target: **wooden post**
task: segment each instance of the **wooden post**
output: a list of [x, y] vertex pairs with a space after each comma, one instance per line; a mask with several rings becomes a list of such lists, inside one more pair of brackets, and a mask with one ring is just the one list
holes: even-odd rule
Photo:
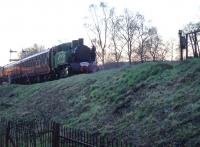
[[186, 34], [186, 59], [188, 59], [188, 34]]
[[183, 50], [181, 46], [182, 42], [182, 30], [179, 30], [179, 34], [180, 48], [180, 59], [182, 62], [183, 58]]
[[195, 54], [194, 47], [193, 43], [192, 34], [189, 34], [190, 42], [192, 47], [193, 55], [194, 57]]
[[100, 147], [105, 147], [104, 144], [105, 144], [104, 140], [104, 136], [100, 136]]
[[197, 34], [198, 33], [194, 32], [194, 43], [195, 53], [195, 57], [198, 57], [197, 46]]
[[59, 135], [60, 131], [60, 127], [58, 123], [53, 122], [53, 130], [52, 134], [53, 132], [52, 137], [52, 147], [59, 147], [59, 138], [60, 136]]
[[10, 126], [11, 126], [10, 122], [7, 123], [6, 132], [6, 140], [5, 144], [6, 142], [6, 147], [9, 147], [9, 140], [10, 130]]

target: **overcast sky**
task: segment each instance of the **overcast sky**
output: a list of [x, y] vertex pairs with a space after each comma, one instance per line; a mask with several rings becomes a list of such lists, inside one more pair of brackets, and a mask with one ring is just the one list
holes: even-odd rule
[[[21, 50], [23, 48], [29, 47], [36, 43], [43, 45], [47, 48], [57, 44], [61, 43], [82, 37], [88, 40], [85, 30], [83, 26], [84, 22], [84, 17], [88, 15], [88, 8], [90, 4], [99, 2], [96, 0], [0, 0], [0, 66], [9, 63], [9, 49], [17, 50]], [[119, 12], [123, 11], [124, 8], [128, 8], [133, 11], [137, 11], [144, 15], [146, 19], [151, 20], [151, 24], [157, 27], [159, 33], [164, 39], [168, 39], [172, 38], [176, 39], [178, 30], [183, 28], [185, 24], [191, 22], [195, 22], [200, 21], [200, 0], [102, 0], [105, 2], [111, 7], [116, 7], [117, 11]]]

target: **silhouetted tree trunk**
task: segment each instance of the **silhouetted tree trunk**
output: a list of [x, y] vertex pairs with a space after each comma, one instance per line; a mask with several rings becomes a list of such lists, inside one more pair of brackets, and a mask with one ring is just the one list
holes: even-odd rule
[[91, 22], [92, 23], [86, 24], [85, 25], [86, 27], [89, 31], [89, 36], [93, 45], [96, 45], [97, 51], [97, 55], [100, 59], [103, 66], [105, 63], [105, 59], [107, 43], [108, 33], [108, 29], [109, 13], [105, 4], [106, 3], [101, 2], [99, 6], [93, 4], [89, 6], [90, 10], [91, 18], [90, 16]]
[[113, 54], [115, 59], [115, 62], [119, 62], [121, 58], [123, 49], [124, 47], [124, 43], [120, 40], [120, 36], [119, 32], [120, 28], [120, 19], [119, 17], [115, 15], [115, 13], [114, 9], [111, 9], [110, 12], [109, 30], [110, 36], [110, 43], [109, 47], [113, 50]]
[[147, 45], [148, 43], [147, 48], [148, 50], [152, 60], [155, 61], [159, 59], [159, 50], [161, 49], [162, 41], [159, 36], [157, 32], [157, 29], [154, 27], [153, 27], [149, 29], [149, 39]]
[[145, 24], [145, 20], [143, 16], [138, 17], [140, 18], [138, 22], [138, 47], [136, 53], [140, 58], [140, 61], [143, 62], [146, 60], [147, 47], [149, 36], [150, 38], [149, 33], [149, 29]]
[[125, 13], [121, 16], [120, 27], [120, 31], [121, 39], [125, 40], [124, 41], [124, 43], [127, 48], [127, 54], [129, 62], [130, 65], [132, 62], [132, 57], [134, 49], [134, 44], [137, 38], [136, 37], [136, 33], [138, 26], [137, 21], [138, 23], [138, 20], [141, 15], [139, 14], [137, 14], [135, 15], [126, 9], [124, 12]]

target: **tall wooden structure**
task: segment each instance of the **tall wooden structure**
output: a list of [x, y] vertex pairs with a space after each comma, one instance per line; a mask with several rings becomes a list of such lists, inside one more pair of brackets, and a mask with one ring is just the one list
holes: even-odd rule
[[192, 52], [193, 57], [200, 57], [200, 53], [199, 42], [200, 40], [198, 40], [198, 36], [200, 36], [200, 29], [197, 29], [199, 30], [188, 32], [190, 33], [185, 33], [181, 30], [179, 30], [179, 34], [180, 48], [180, 60], [183, 60], [184, 58], [184, 49], [185, 51], [185, 57], [186, 59], [189, 58], [189, 52]]

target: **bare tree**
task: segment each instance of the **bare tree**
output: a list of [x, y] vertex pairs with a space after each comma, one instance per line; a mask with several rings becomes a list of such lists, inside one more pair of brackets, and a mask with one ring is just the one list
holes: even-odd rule
[[166, 42], [167, 45], [165, 46], [170, 46], [167, 48], [169, 48], [168, 52], [170, 57], [170, 60], [173, 61], [176, 57], [176, 53], [177, 55], [176, 50], [176, 46], [178, 46], [175, 42], [175, 40], [173, 39], [170, 40]]
[[112, 53], [114, 56], [115, 62], [119, 63], [120, 59], [121, 59], [122, 53], [124, 47], [124, 43], [121, 41], [119, 32], [120, 28], [120, 20], [119, 16], [116, 16], [114, 9], [114, 8], [110, 10], [109, 28], [110, 37], [110, 41], [109, 48], [112, 48], [110, 49], [114, 51]]
[[40, 52], [44, 50], [44, 46], [40, 45], [39, 45], [35, 43], [32, 47], [26, 48], [22, 50], [19, 54], [19, 58], [22, 59], [32, 55]]
[[101, 1], [99, 6], [93, 4], [89, 6], [91, 17], [91, 22], [86, 24], [85, 23], [85, 27], [89, 30], [88, 36], [89, 35], [90, 38], [92, 43], [95, 45], [96, 45], [97, 50], [97, 54], [101, 61], [102, 65], [106, 64], [105, 63], [105, 59], [107, 43], [108, 33], [108, 29], [109, 13], [108, 9], [106, 4], [102, 2]]
[[137, 38], [136, 36], [136, 32], [138, 27], [137, 21], [138, 23], [138, 18], [142, 15], [138, 14], [135, 15], [127, 9], [125, 9], [124, 13], [121, 17], [120, 26], [120, 32], [121, 38], [124, 42], [124, 44], [127, 48], [127, 52], [128, 58], [130, 65], [132, 62], [132, 57], [134, 49], [134, 44]]
[[200, 22], [194, 23], [191, 22], [184, 27], [184, 31], [185, 33], [193, 31], [200, 30]]
[[139, 57], [141, 62], [144, 62], [148, 56], [147, 55], [148, 41], [150, 37], [151, 32], [150, 34], [151, 29], [148, 28], [145, 23], [145, 19], [144, 16], [140, 15], [139, 15], [137, 31], [138, 33], [138, 47], [136, 51], [136, 53]]
[[166, 61], [166, 56], [169, 50], [170, 49], [165, 46], [161, 48], [160, 51], [159, 56], [160, 60], [164, 61], [165, 59]]
[[160, 53], [160, 60], [168, 59], [172, 61], [175, 60], [180, 57], [179, 52], [179, 45], [174, 42], [176, 41], [172, 39], [170, 40], [169, 40], [163, 43]]
[[159, 55], [162, 54], [163, 57], [166, 52], [157, 51], [160, 49], [160, 45], [162, 41], [158, 35], [156, 28], [153, 27], [149, 28], [146, 23], [144, 16], [138, 13], [134, 13], [125, 8], [123, 15], [116, 15], [113, 7], [108, 12], [108, 8], [102, 1], [99, 6], [95, 5], [90, 5], [90, 15], [91, 13], [90, 22], [85, 25], [88, 30], [89, 37], [93, 45], [97, 46], [97, 55], [101, 61], [104, 66], [105, 61], [105, 57], [109, 57], [109, 61], [113, 61], [114, 56], [114, 61], [119, 62], [123, 55], [128, 58], [129, 63], [131, 64], [133, 59], [138, 59], [142, 62], [148, 60], [151, 56], [154, 61], [157, 60]]
[[151, 57], [152, 60], [155, 61], [159, 59], [159, 55], [162, 44], [162, 41], [159, 35], [158, 34], [157, 29], [154, 27], [153, 27], [149, 29], [149, 38], [147, 42], [147, 48]]

